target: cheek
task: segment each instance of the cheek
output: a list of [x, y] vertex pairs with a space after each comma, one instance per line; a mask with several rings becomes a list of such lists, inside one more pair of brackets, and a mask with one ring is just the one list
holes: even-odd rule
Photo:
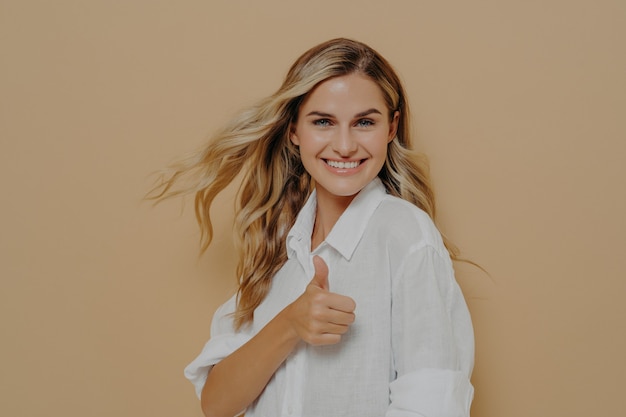
[[318, 141], [317, 141], [312, 137], [306, 134], [299, 137], [299, 150], [300, 160], [302, 161], [306, 168], [311, 164], [313, 160], [317, 159], [317, 155], [320, 153], [322, 148], [318, 145]]
[[367, 143], [367, 147], [371, 153], [377, 156], [381, 156], [386, 157], [387, 152], [389, 144], [387, 135], [378, 134], [368, 139]]
[[302, 130], [300, 134], [297, 136], [299, 141], [299, 146], [302, 154], [303, 152], [312, 153], [310, 152], [316, 153], [322, 150], [326, 142], [324, 136], [318, 132], [313, 132]]

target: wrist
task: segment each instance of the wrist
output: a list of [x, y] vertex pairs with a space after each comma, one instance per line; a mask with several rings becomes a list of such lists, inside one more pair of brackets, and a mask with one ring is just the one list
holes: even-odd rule
[[279, 312], [272, 321], [276, 325], [277, 331], [282, 337], [285, 343], [292, 346], [292, 349], [300, 341], [300, 337], [293, 324], [290, 313], [291, 305], [289, 305]]

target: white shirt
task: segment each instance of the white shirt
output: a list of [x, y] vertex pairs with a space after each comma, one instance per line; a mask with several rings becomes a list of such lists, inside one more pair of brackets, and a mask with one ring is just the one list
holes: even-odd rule
[[246, 417], [340, 417], [468, 416], [473, 393], [470, 377], [473, 368], [474, 342], [470, 316], [462, 294], [455, 280], [451, 261], [438, 231], [427, 214], [410, 203], [387, 194], [381, 181], [376, 178], [358, 194], [337, 222], [324, 242], [312, 252], [310, 247], [316, 208], [315, 191], [301, 211], [287, 238], [288, 260], [275, 276], [267, 297], [255, 311], [253, 325], [235, 332], [230, 315], [236, 309], [234, 296], [217, 310], [212, 321], [211, 337], [200, 354], [185, 370], [185, 375], [195, 386], [199, 396], [212, 366], [244, 344], [280, 311], [303, 293], [314, 274], [313, 256], [320, 255], [328, 266], [330, 291], [351, 297], [356, 301], [355, 321], [337, 345], [315, 347], [301, 342], [275, 373], [260, 396], [246, 409]]

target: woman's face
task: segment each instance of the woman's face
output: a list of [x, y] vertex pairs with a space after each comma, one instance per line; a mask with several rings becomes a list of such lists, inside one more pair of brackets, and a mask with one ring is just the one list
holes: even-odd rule
[[397, 111], [391, 120], [382, 92], [376, 83], [364, 75], [354, 73], [324, 81], [315, 88], [302, 103], [299, 109], [298, 118], [292, 130], [291, 141], [299, 147], [302, 163], [316, 183], [318, 199], [328, 198], [342, 201], [347, 205], [355, 195], [377, 176], [385, 162], [388, 143], [395, 137], [399, 115]]

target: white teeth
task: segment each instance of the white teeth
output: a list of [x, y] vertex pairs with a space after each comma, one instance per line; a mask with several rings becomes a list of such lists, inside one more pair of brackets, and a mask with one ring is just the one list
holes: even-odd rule
[[359, 161], [345, 162], [327, 160], [326, 163], [330, 166], [334, 168], [343, 169], [356, 168], [360, 163]]

